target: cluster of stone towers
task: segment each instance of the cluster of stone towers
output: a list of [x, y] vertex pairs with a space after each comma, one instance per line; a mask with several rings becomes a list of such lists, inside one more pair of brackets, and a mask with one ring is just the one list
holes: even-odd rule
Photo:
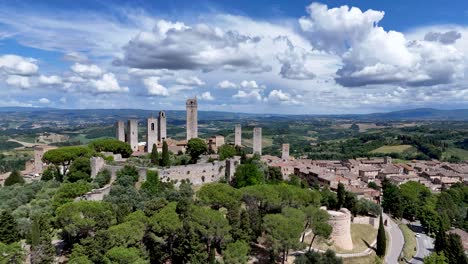
[[[260, 127], [255, 127], [253, 130], [253, 154], [257, 154], [262, 155], [262, 128]], [[235, 137], [234, 142], [235, 146], [241, 146], [242, 142], [242, 129], [240, 124], [236, 124], [238, 125], [235, 125]]]
[[[162, 110], [159, 114], [158, 118], [151, 117], [147, 119], [147, 134], [146, 151], [151, 152], [154, 144], [158, 144], [158, 142], [161, 142], [166, 139], [167, 134], [166, 129], [166, 114]], [[138, 120], [134, 119], [130, 119], [127, 124], [127, 128], [125, 130], [125, 125], [123, 121], [116, 121], [116, 136], [118, 140], [129, 143], [133, 151], [139, 151], [138, 130]]]

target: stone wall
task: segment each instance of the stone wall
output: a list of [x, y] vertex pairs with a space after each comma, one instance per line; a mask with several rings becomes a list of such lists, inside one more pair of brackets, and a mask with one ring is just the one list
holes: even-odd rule
[[359, 217], [354, 217], [352, 222], [354, 223], [352, 224], [368, 224], [372, 226], [376, 229], [378, 228], [379, 222], [378, 218], [366, 216], [357, 216]]
[[99, 157], [92, 157], [90, 158], [91, 170], [91, 178], [95, 178], [98, 173], [104, 168], [105, 164], [105, 162], [103, 158]]
[[353, 250], [353, 244], [351, 236], [351, 214], [349, 210], [343, 208], [339, 211], [327, 211], [329, 215], [329, 218], [328, 222], [333, 228], [331, 236], [330, 236], [335, 245], [341, 249], [348, 250]]

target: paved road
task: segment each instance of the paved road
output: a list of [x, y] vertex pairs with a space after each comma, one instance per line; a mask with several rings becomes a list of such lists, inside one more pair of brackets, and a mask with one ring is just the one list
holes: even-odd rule
[[418, 264], [423, 263], [423, 258], [428, 255], [432, 253], [434, 246], [434, 239], [428, 236], [424, 233], [423, 234], [424, 229], [423, 228], [420, 224], [419, 222], [414, 222], [412, 223], [411, 224], [411, 229], [415, 232], [420, 233], [420, 236], [421, 237], [417, 238], [417, 250], [416, 254], [412, 260], [409, 262], [412, 264]]
[[402, 233], [399, 227], [398, 226], [388, 215], [384, 214], [384, 221], [387, 220], [387, 224], [386, 229], [389, 235], [389, 241], [388, 250], [385, 259], [385, 263], [390, 264], [395, 264], [397, 263], [404, 245], [404, 238]]

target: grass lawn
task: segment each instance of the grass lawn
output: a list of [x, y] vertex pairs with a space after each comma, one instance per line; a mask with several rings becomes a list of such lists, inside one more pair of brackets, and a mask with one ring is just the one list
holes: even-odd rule
[[[363, 224], [351, 224], [351, 234], [353, 242], [353, 250], [345, 250], [338, 248], [330, 242], [317, 239], [314, 242], [313, 247], [318, 248], [324, 250], [329, 249], [333, 250], [338, 253], [356, 253], [361, 252], [368, 248], [368, 245], [370, 245], [375, 241], [377, 234], [377, 229], [374, 229], [371, 225]], [[312, 237], [312, 234], [305, 238], [305, 243], [309, 244]]]
[[371, 151], [371, 153], [385, 153], [383, 154], [390, 153], [402, 153], [411, 149], [413, 147], [410, 145], [386, 145], [388, 146], [383, 146]]
[[458, 156], [460, 159], [464, 160], [468, 160], [468, 151], [463, 149], [457, 148], [448, 148], [443, 154], [444, 157], [454, 156]]
[[405, 242], [403, 250], [403, 257], [408, 261], [412, 259], [412, 258], [416, 253], [416, 240], [414, 232], [411, 230], [409, 228], [406, 224], [400, 224], [399, 226], [403, 234]]

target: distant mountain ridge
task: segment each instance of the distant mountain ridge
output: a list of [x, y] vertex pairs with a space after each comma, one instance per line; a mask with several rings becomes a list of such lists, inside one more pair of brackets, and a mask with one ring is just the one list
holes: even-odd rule
[[[468, 109], [443, 110], [431, 108], [419, 108], [412, 109], [379, 113], [361, 114], [314, 115], [310, 114], [297, 115], [277, 114], [264, 114], [242, 113], [214, 111], [199, 111], [199, 117], [201, 120], [214, 119], [232, 119], [255, 118], [280, 118], [284, 119], [317, 118], [344, 119], [368, 121], [376, 121], [380, 120], [389, 121], [416, 120], [453, 121], [468, 121]], [[99, 115], [110, 116], [133, 116], [136, 118], [143, 118], [152, 115], [157, 114], [158, 110], [122, 109], [70, 109], [48, 108], [22, 107], [0, 107], [0, 113], [12, 112], [21, 113], [26, 113], [30, 112], [36, 114], [42, 112], [46, 112], [50, 114], [60, 114], [66, 116], [95, 116]], [[173, 118], [180, 119], [185, 119], [185, 110], [167, 110], [166, 113], [170, 114]]]

